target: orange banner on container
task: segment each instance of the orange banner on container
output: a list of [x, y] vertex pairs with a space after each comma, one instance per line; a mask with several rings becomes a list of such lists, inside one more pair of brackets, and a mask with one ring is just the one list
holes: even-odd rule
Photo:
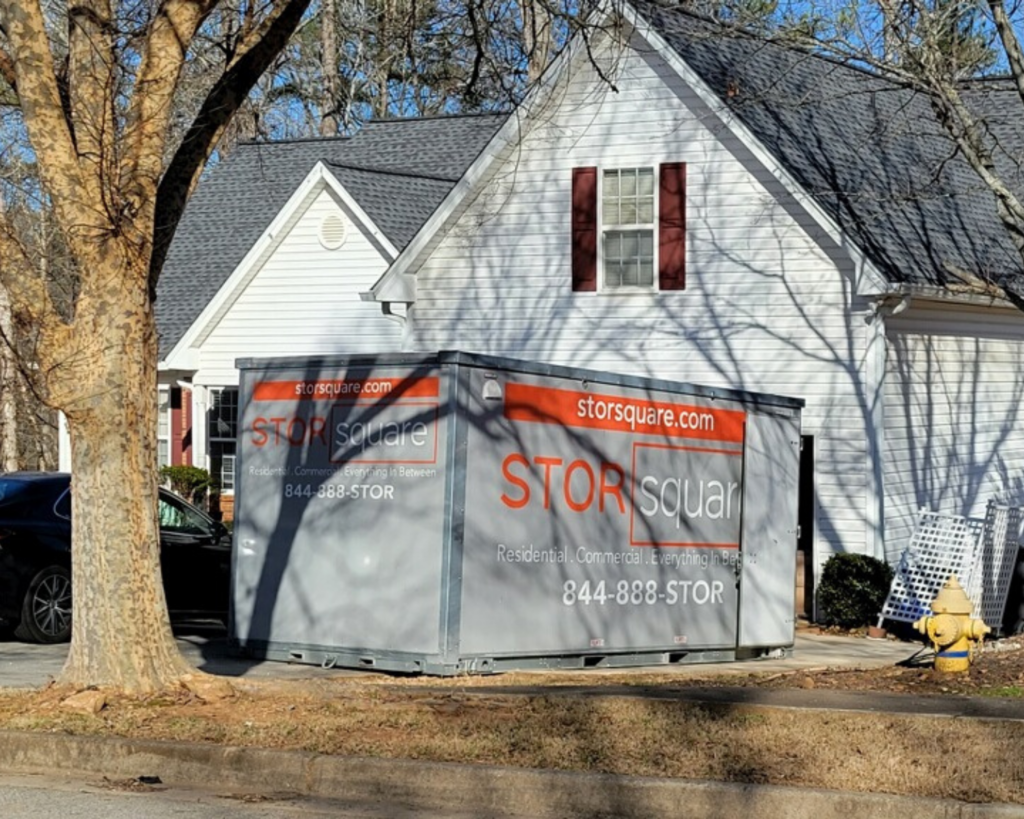
[[373, 401], [386, 400], [392, 401], [413, 398], [437, 398], [439, 394], [439, 379], [435, 377], [418, 378], [314, 379], [305, 380], [265, 381], [257, 383], [253, 392], [253, 400], [260, 401], [334, 400], [340, 402]]
[[745, 415], [742, 411], [703, 407], [619, 396], [555, 389], [510, 383], [506, 385], [504, 417], [512, 420], [671, 438], [686, 438], [735, 443], [743, 443]]

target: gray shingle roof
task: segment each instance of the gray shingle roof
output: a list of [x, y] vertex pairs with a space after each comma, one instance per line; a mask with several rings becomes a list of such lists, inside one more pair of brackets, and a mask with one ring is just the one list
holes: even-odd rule
[[[1021, 260], [998, 220], [994, 198], [960, 155], [937, 122], [926, 97], [866, 71], [729, 30], [679, 10], [640, 4], [638, 10], [678, 53], [732, 109], [759, 140], [894, 283], [946, 287], [958, 285], [958, 274], [993, 281], [1021, 277]], [[1016, 190], [1024, 192], [1015, 156], [1024, 153], [1024, 127], [1009, 88], [996, 82], [971, 86], [970, 102], [995, 128], [1005, 151], [996, 162]]]
[[370, 122], [353, 137], [241, 144], [200, 183], [188, 206], [171, 245], [157, 289], [156, 314], [162, 359], [173, 348], [250, 250], [316, 163], [322, 160], [393, 245], [401, 250], [415, 235], [503, 123], [507, 115], [493, 114]]

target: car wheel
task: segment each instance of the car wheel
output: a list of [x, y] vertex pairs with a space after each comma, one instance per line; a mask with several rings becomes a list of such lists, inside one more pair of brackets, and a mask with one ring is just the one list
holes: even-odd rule
[[38, 572], [29, 583], [23, 602], [21, 620], [14, 634], [19, 639], [41, 643], [56, 643], [68, 641], [71, 635], [72, 596], [70, 571], [60, 566], [50, 566]]

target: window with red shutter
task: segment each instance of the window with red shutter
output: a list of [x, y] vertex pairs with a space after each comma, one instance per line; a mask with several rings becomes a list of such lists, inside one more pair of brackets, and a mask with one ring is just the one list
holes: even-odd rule
[[685, 288], [685, 196], [686, 168], [684, 163], [668, 163], [657, 167], [617, 168], [599, 171], [592, 167], [573, 169], [572, 257], [573, 291], [594, 291], [679, 290]]

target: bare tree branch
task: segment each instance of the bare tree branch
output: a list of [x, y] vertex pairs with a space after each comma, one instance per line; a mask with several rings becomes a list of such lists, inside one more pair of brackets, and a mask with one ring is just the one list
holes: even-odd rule
[[216, 4], [216, 0], [165, 0], [158, 9], [143, 49], [127, 130], [128, 151], [125, 160], [126, 169], [125, 180], [135, 208], [154, 202], [163, 168], [164, 151], [173, 110], [174, 98], [186, 60], [189, 47], [198, 29]]
[[0, 47], [0, 76], [10, 87], [13, 92], [17, 95], [17, 82], [14, 63], [8, 53]]
[[67, 79], [68, 103], [65, 110], [70, 112], [70, 122], [81, 169], [88, 169], [97, 186], [102, 187], [102, 180], [111, 178], [109, 171], [113, 160], [117, 136], [114, 118], [114, 99], [117, 89], [117, 61], [113, 50], [114, 38], [110, 4], [105, 0], [76, 0], [68, 9], [68, 60]]
[[234, 58], [211, 90], [168, 167], [159, 186], [156, 199], [154, 243], [149, 270], [149, 286], [151, 294], [155, 297], [156, 283], [172, 237], [180, 219], [189, 194], [225, 128], [259, 78], [279, 53], [297, 27], [308, 7], [310, 0], [288, 0], [277, 4], [262, 23], [243, 39]]
[[5, 214], [0, 213], [0, 283], [7, 292], [15, 324], [41, 329], [44, 351], [52, 360], [53, 354], [65, 348], [70, 337], [71, 328], [57, 310], [44, 277], [31, 258]]
[[[992, 194], [999, 226], [1016, 251], [1019, 260], [1024, 260], [1024, 205], [1017, 187], [1022, 162], [1015, 145], [1004, 145], [990, 111], [972, 96], [978, 85], [965, 82], [1000, 61], [996, 50], [1000, 45], [1011, 75], [1009, 79], [1019, 101], [1024, 104], [1024, 55], [1003, 1], [989, 0], [985, 3], [993, 18], [976, 24], [974, 6], [952, 3], [930, 4], [917, 0], [884, 1], [884, 24], [881, 33], [871, 26], [871, 7], [857, 8], [852, 28], [822, 14], [813, 25], [782, 28], [769, 39], [791, 48], [796, 42], [808, 55], [825, 55], [861, 69], [867, 68], [899, 90], [909, 90], [928, 102], [937, 123], [950, 143], [954, 157], [960, 158], [976, 176], [976, 188]], [[1013, 304], [1024, 310], [1024, 278], [1019, 269], [999, 272], [964, 271], [998, 287]], [[1001, 160], [1005, 159], [1018, 170], [1008, 173]], [[877, 35], [884, 41], [879, 49]]]
[[80, 214], [86, 209], [86, 203], [97, 199], [98, 187], [93, 183], [87, 186], [77, 161], [77, 152], [68, 122], [63, 115], [64, 111], [42, 11], [38, 0], [0, 0], [0, 6], [11, 47], [9, 55], [13, 61], [20, 105], [29, 137], [39, 161], [40, 173], [44, 187], [52, 190], [62, 185], [69, 194], [53, 203], [57, 219], [66, 231], [71, 234]]
[[1022, 53], [1021, 45], [1014, 31], [1005, 7], [1001, 0], [989, 0], [988, 4], [1010, 68], [1010, 72], [1020, 100], [1024, 104], [1024, 53]]
[[[272, 4], [272, 10], [255, 26], [250, 23], [242, 29], [242, 35], [226, 68], [230, 70], [236, 67], [239, 62], [248, 59], [252, 53], [258, 49], [264, 53], [275, 44], [282, 46], [297, 28], [309, 5], [309, 1], [288, 0]], [[279, 50], [265, 59], [265, 65], [255, 76], [260, 76], [273, 59], [281, 51]], [[278, 39], [279, 33], [287, 31], [282, 40]]]
[[524, 0], [519, 4], [522, 23], [523, 46], [528, 62], [528, 78], [531, 83], [536, 82], [547, 66], [555, 49], [553, 22], [558, 10], [549, 8], [542, 0]]

